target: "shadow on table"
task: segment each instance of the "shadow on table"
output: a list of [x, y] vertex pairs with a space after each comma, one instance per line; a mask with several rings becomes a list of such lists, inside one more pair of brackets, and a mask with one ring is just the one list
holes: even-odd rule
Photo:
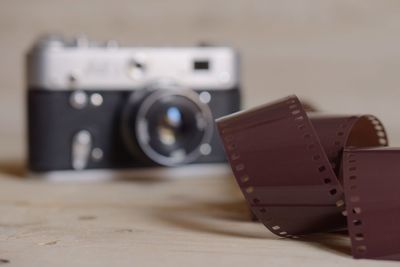
[[[264, 229], [261, 224], [254, 222], [252, 214], [246, 202], [238, 189], [234, 179], [220, 177], [216, 177], [217, 184], [211, 183], [200, 190], [203, 191], [209, 188], [214, 194], [207, 192], [205, 196], [199, 195], [197, 187], [204, 185], [196, 182], [192, 192], [181, 192], [172, 199], [173, 204], [164, 205], [153, 208], [153, 213], [157, 220], [161, 220], [164, 223], [172, 227], [194, 232], [208, 233], [232, 237], [232, 236], [244, 238], [274, 238], [274, 236]], [[217, 189], [212, 187], [217, 185]], [[222, 186], [219, 182], [222, 181]], [[207, 198], [206, 196], [212, 196]]]
[[346, 233], [338, 233], [318, 234], [303, 236], [299, 239], [284, 239], [273, 234], [260, 223], [255, 221], [252, 214], [243, 198], [240, 194], [235, 193], [236, 184], [227, 182], [226, 188], [225, 192], [219, 192], [227, 195], [226, 199], [232, 200], [210, 201], [206, 201], [187, 197], [183, 199], [175, 205], [154, 208], [155, 215], [165, 223], [171, 226], [190, 231], [234, 237], [258, 239], [273, 239], [290, 242], [301, 242], [305, 245], [312, 246], [319, 250], [330, 251], [338, 255], [347, 256], [351, 256], [350, 240]]
[[81, 171], [69, 170], [57, 170], [40, 173], [30, 173], [28, 170], [25, 162], [20, 160], [0, 160], [0, 174], [6, 175], [10, 178], [45, 178], [45, 180], [57, 182], [100, 182], [104, 181], [117, 182], [130, 182], [150, 185], [155, 184], [167, 183], [172, 180], [187, 179], [190, 175], [189, 179], [201, 179], [211, 173], [218, 173], [225, 176], [227, 168], [224, 164], [209, 164], [189, 165], [178, 168], [149, 167], [145, 168], [129, 169], [89, 169]]
[[345, 233], [332, 233], [328, 234], [317, 234], [306, 236], [301, 237], [300, 241], [305, 243], [310, 246], [312, 246], [318, 249], [327, 250], [338, 255], [345, 256], [351, 256], [351, 245], [349, 236]]
[[240, 200], [236, 201], [226, 202], [211, 202], [184, 204], [176, 205], [178, 206], [157, 208], [155, 211], [156, 216], [165, 223], [171, 226], [190, 231], [215, 234], [219, 235], [240, 237], [245, 238], [266, 238], [269, 236], [267, 231], [251, 220], [251, 214], [245, 202]]
[[306, 245], [314, 247], [320, 250], [328, 250], [338, 255], [346, 256], [350, 256], [351, 254], [349, 237], [345, 234], [340, 233], [320, 234], [305, 236], [295, 240], [291, 239], [284, 239], [273, 234], [259, 222], [252, 220], [252, 215], [243, 199], [229, 202], [205, 202], [201, 203], [197, 202], [189, 204], [181, 204], [176, 206], [160, 208], [156, 211], [158, 216], [167, 224], [186, 230], [234, 237], [260, 239], [269, 239], [284, 240], [290, 242], [301, 242]]
[[163, 179], [159, 176], [144, 176], [132, 175], [128, 173], [114, 174], [106, 172], [98, 171], [98, 173], [90, 174], [86, 174], [73, 171], [61, 172], [55, 172], [51, 174], [47, 173], [43, 177], [39, 174], [34, 174], [30, 175], [27, 169], [26, 163], [21, 160], [0, 160], [0, 173], [7, 178], [27, 179], [29, 178], [44, 178], [48, 181], [61, 182], [85, 182], [108, 181], [118, 182], [119, 181], [123, 182], [127, 181], [135, 183], [148, 184], [165, 183], [167, 179]]

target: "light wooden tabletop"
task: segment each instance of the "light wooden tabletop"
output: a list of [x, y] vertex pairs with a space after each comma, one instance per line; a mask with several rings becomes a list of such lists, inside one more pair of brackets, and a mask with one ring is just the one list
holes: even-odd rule
[[12, 143], [4, 144], [0, 159], [0, 265], [11, 266], [162, 266], [306, 266], [382, 266], [398, 266], [399, 262], [389, 262], [366, 260], [356, 260], [351, 257], [349, 240], [346, 236], [334, 235], [317, 235], [302, 241], [282, 239], [272, 234], [259, 223], [251, 221], [246, 205], [238, 192], [230, 174], [213, 176], [211, 171], [206, 177], [182, 177], [175, 179], [151, 179], [139, 178], [85, 183], [81, 182], [53, 182], [37, 179], [28, 179], [24, 177], [22, 162], [18, 155], [12, 159]]

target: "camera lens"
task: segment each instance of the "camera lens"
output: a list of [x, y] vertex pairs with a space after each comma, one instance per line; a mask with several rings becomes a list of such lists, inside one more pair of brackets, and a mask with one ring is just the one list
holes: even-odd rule
[[171, 146], [175, 144], [185, 133], [185, 127], [183, 119], [183, 115], [179, 108], [175, 106], [171, 106], [166, 108], [166, 109], [158, 120], [157, 131], [159, 136], [158, 137], [161, 142], [165, 145]]
[[168, 166], [173, 166], [191, 162], [195, 160], [201, 155], [199, 147], [203, 144], [209, 143], [213, 128], [213, 123], [211, 113], [208, 106], [199, 101], [199, 95], [189, 90], [174, 90], [162, 88], [164, 89], [152, 90], [149, 92], [140, 92], [140, 98], [137, 92], [132, 93], [132, 97], [133, 101], [128, 101], [131, 107], [128, 111], [125, 122], [125, 140], [129, 143], [136, 156], [144, 157], [157, 164]]

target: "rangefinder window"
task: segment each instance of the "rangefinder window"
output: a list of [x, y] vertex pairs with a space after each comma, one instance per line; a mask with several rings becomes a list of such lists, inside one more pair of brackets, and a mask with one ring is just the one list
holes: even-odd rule
[[201, 70], [205, 71], [209, 70], [210, 66], [210, 64], [208, 60], [196, 60], [195, 62], [194, 60], [193, 66], [194, 70], [198, 70], [202, 71]]

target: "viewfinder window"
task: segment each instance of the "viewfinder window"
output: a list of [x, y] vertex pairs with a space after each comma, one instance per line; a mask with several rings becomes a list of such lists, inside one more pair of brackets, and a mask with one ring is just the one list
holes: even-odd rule
[[193, 66], [194, 70], [205, 71], [209, 70], [210, 64], [208, 60], [195, 60]]

